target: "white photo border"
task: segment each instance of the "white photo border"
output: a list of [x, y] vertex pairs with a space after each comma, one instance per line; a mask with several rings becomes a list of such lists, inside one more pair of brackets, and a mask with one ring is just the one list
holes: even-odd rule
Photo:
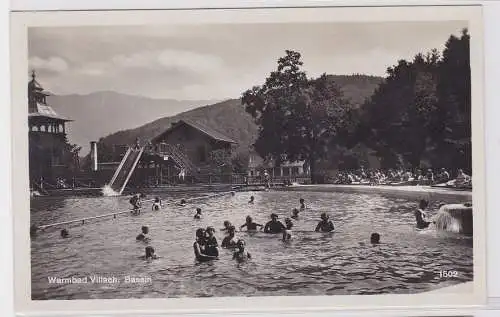
[[[12, 193], [14, 229], [14, 251], [15, 309], [17, 313], [30, 314], [55, 314], [71, 312], [92, 313], [141, 313], [164, 313], [271, 312], [301, 312], [355, 309], [366, 310], [396, 308], [448, 308], [480, 306], [486, 304], [486, 235], [484, 113], [483, 37], [482, 6], [469, 6], [351, 7], [232, 9], [190, 10], [92, 11], [40, 12], [11, 12], [11, 68], [12, 100], [11, 111], [12, 119]], [[31, 300], [31, 265], [29, 230], [30, 216], [27, 122], [27, 114], [28, 50], [27, 32], [29, 27], [104, 25], [133, 25], [156, 24], [253, 23], [334, 22], [441, 21], [464, 20], [468, 22], [471, 39], [472, 133], [473, 171], [474, 237], [473, 249], [474, 277], [472, 293], [459, 293], [433, 292], [404, 295], [361, 295], [309, 296], [243, 297], [146, 299], [80, 300]]]

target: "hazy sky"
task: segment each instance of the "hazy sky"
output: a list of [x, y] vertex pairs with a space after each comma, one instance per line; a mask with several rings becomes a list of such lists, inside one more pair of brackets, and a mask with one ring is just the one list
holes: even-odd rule
[[420, 52], [426, 52], [434, 48], [442, 50], [444, 43], [451, 34], [458, 34], [467, 24], [463, 21], [444, 22], [340, 24], [257, 24], [180, 26], [147, 26], [81, 27], [33, 28], [29, 30], [29, 67], [37, 71], [39, 80], [46, 89], [57, 94], [87, 93], [108, 90], [157, 98], [170, 98], [187, 100], [202, 99], [219, 99], [239, 97], [243, 91], [255, 85], [262, 84], [266, 76], [276, 68], [276, 61], [287, 48], [301, 52], [305, 69], [310, 76], [317, 76], [324, 72], [331, 74], [348, 74], [359, 73], [384, 76], [387, 68], [402, 58], [410, 58]]

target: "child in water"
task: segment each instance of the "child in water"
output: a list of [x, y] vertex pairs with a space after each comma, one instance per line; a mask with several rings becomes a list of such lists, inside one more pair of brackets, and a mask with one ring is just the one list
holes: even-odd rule
[[148, 260], [152, 260], [160, 258], [155, 254], [155, 251], [153, 247], [149, 246], [148, 245], [145, 249], [145, 255], [140, 257], [141, 259]]
[[262, 229], [263, 226], [260, 224], [253, 222], [253, 220], [251, 216], [247, 216], [246, 219], [246, 223], [241, 226], [240, 225], [240, 230], [245, 227], [247, 227], [247, 231], [253, 231], [257, 230], [257, 227], [259, 227]]
[[286, 218], [285, 220], [285, 224], [286, 228], [283, 232], [283, 241], [287, 241], [291, 239], [292, 237], [292, 230], [293, 224], [290, 218]]
[[370, 239], [371, 243], [374, 244], [379, 244], [380, 242], [380, 235], [377, 233], [372, 233]]
[[140, 194], [138, 193], [131, 197], [129, 201], [132, 206], [132, 212], [131, 210], [132, 215], [139, 215], [140, 213], [141, 202], [140, 201]]
[[232, 226], [228, 228], [228, 236], [225, 237], [222, 242], [221, 247], [223, 248], [232, 249], [236, 247], [235, 234], [235, 228], [236, 227]]
[[202, 213], [201, 208], [197, 208], [196, 210], [196, 214], [194, 215], [194, 219], [201, 219], [201, 217]]
[[334, 231], [334, 227], [333, 222], [329, 220], [329, 216], [325, 213], [322, 213], [321, 216], [321, 221], [320, 221], [315, 229], [316, 232], [330, 232]]
[[205, 253], [206, 241], [206, 236], [205, 231], [203, 228], [199, 228], [196, 232], [196, 239], [194, 243], [193, 242], [193, 247], [195, 255], [196, 260], [202, 262], [213, 260], [218, 258], [217, 257], [208, 255]]
[[251, 259], [251, 255], [245, 249], [245, 243], [242, 239], [238, 240], [237, 245], [238, 250], [237, 251], [233, 253], [233, 259], [235, 259], [239, 262], [243, 262], [247, 260], [247, 259]]
[[230, 223], [232, 222], [230, 222], [226, 220], [226, 221], [223, 222], [223, 228], [219, 230], [222, 231], [229, 232], [230, 228], [233, 227], [235, 227]]
[[160, 198], [159, 197], [155, 197], [155, 199], [152, 205], [152, 210], [154, 211], [158, 211], [162, 207], [162, 203]]
[[62, 229], [60, 233], [61, 237], [63, 238], [67, 238], [69, 235], [69, 233], [67, 229]]
[[425, 210], [428, 206], [429, 202], [423, 199], [419, 201], [419, 208], [415, 211], [416, 225], [418, 229], [423, 229], [427, 228], [430, 224], [431, 222], [427, 220], [427, 214]]
[[299, 211], [297, 208], [294, 208], [292, 212], [292, 214], [291, 218], [295, 219], [296, 220], [298, 219]]
[[218, 257], [219, 253], [218, 244], [216, 237], [214, 235], [216, 230], [212, 227], [207, 227], [206, 232], [207, 235], [206, 240], [205, 253], [210, 256], [213, 256]]
[[247, 202], [250, 204], [254, 204], [254, 196], [251, 196], [249, 201]]
[[141, 229], [142, 232], [136, 237], [136, 241], [150, 242], [150, 238], [146, 235], [149, 233], [149, 228], [146, 226], [142, 226]]

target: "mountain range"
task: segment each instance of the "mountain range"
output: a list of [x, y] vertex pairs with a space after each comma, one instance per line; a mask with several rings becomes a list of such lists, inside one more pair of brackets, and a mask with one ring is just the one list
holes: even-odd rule
[[131, 95], [108, 91], [104, 91], [83, 95], [56, 95], [52, 94], [47, 97], [48, 104], [59, 114], [75, 121], [67, 123], [67, 131], [69, 142], [74, 143], [82, 147], [81, 155], [89, 153], [90, 141], [96, 141], [102, 137], [121, 130], [139, 127], [160, 117], [170, 116], [205, 105], [217, 102], [217, 100], [191, 100], [157, 99]]
[[[220, 102], [205, 100], [190, 101], [168, 100], [161, 100], [121, 94], [113, 92], [100, 92], [87, 95], [50, 96], [49, 102], [54, 109], [62, 115], [75, 120], [69, 124], [69, 131], [68, 136], [71, 142], [83, 147], [81, 155], [87, 155], [90, 141], [99, 140], [107, 145], [118, 144], [132, 144], [138, 136], [142, 140], [148, 140], [168, 129], [172, 123], [182, 119], [197, 121], [218, 131], [230, 137], [238, 142], [237, 152], [246, 152], [256, 139], [258, 132], [258, 128], [250, 115], [246, 112], [239, 99], [231, 99]], [[384, 79], [380, 77], [361, 75], [329, 75], [328, 77], [336, 83], [353, 107], [359, 107], [373, 94], [375, 90]]]

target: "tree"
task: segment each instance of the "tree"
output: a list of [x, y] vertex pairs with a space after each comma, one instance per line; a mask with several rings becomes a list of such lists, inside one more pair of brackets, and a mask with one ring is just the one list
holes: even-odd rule
[[210, 152], [208, 156], [209, 156], [209, 163], [210, 167], [214, 172], [217, 171], [217, 172], [228, 171], [232, 170], [232, 164], [230, 152], [224, 149], [218, 149]]
[[440, 118], [444, 122], [443, 132], [440, 145], [441, 149], [440, 154], [445, 155], [449, 166], [455, 168], [464, 168], [472, 171], [471, 136], [471, 84], [470, 61], [470, 36], [467, 29], [464, 29], [460, 37], [452, 36], [446, 42], [442, 60], [440, 64], [440, 81], [438, 87], [439, 94]]
[[396, 66], [388, 68], [388, 78], [376, 91], [369, 102], [365, 105], [366, 111], [362, 119], [363, 133], [366, 143], [375, 150], [382, 160], [382, 164], [386, 167], [394, 167], [402, 163], [407, 163], [413, 167], [419, 167], [422, 158], [433, 139], [433, 135], [439, 127], [436, 117], [438, 99], [437, 93], [439, 52], [434, 50], [426, 55], [417, 54], [412, 61], [400, 60]]
[[237, 173], [246, 174], [248, 170], [249, 164], [249, 154], [244, 152], [239, 152], [232, 158], [232, 162], [233, 172]]
[[279, 165], [285, 160], [291, 161], [304, 160], [309, 164], [311, 172], [311, 179], [314, 184], [316, 177], [316, 161], [326, 156], [329, 144], [339, 130], [346, 125], [347, 104], [336, 84], [325, 75], [315, 79], [308, 79], [305, 72], [301, 70], [302, 63], [300, 53], [287, 50], [284, 57], [279, 58], [277, 70], [272, 72], [262, 86], [257, 86], [243, 93], [242, 102], [247, 112], [253, 116], [259, 128], [259, 134], [254, 146], [258, 154], [267, 159], [272, 159]]
[[388, 76], [385, 82], [381, 84], [372, 97], [362, 108], [359, 123], [355, 133], [365, 144], [374, 149], [386, 167], [394, 167], [400, 162], [417, 168], [423, 160], [427, 161], [433, 166], [443, 166], [455, 169], [460, 168], [471, 169], [471, 101], [470, 62], [469, 46], [470, 36], [465, 28], [460, 37], [450, 36], [441, 57], [436, 49], [425, 55], [417, 54], [412, 61], [399, 60], [397, 65], [387, 69]]

